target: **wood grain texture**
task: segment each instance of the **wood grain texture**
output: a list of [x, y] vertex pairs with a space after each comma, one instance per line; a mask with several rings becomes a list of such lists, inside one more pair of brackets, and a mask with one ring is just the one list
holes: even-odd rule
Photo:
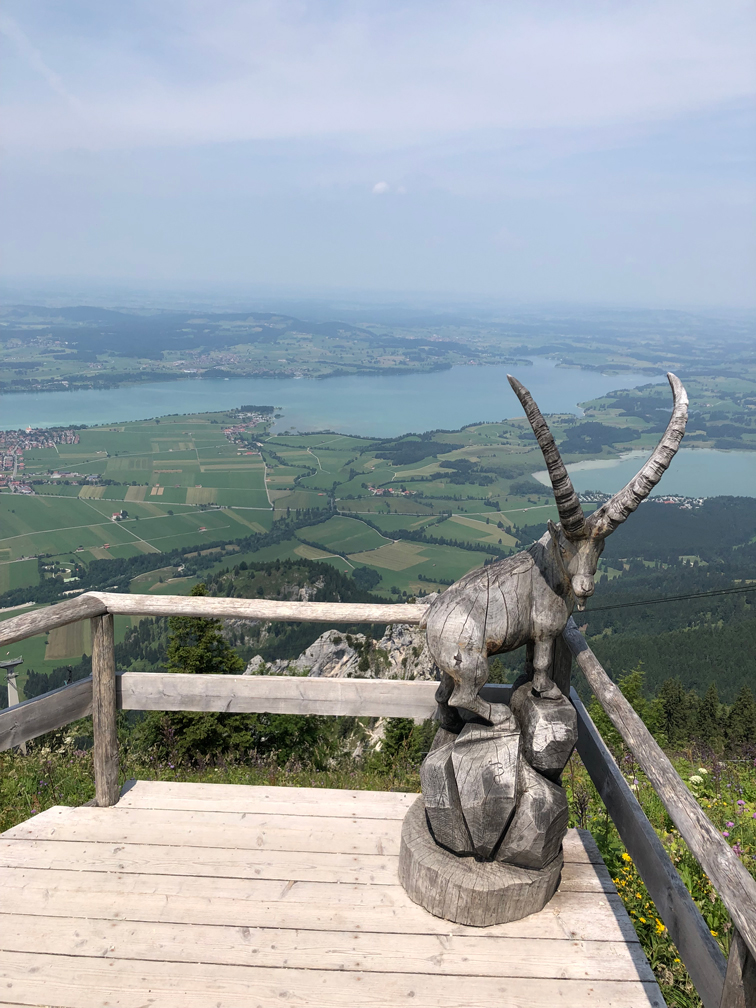
[[611, 681], [572, 620], [565, 631], [565, 638], [594, 693], [650, 781], [675, 825], [717, 890], [752, 955], [756, 957], [756, 882], [693, 796], [643, 722], [615, 684]]
[[435, 936], [385, 933], [368, 938], [362, 933], [328, 930], [313, 933], [297, 929], [286, 931], [272, 927], [243, 927], [169, 924], [156, 922], [108, 921], [49, 917], [20, 914], [0, 917], [0, 951], [34, 952], [38, 948], [57, 955], [78, 955], [149, 961], [192, 962], [276, 967], [284, 960], [290, 968], [397, 973], [432, 973], [440, 975], [536, 978], [547, 975], [576, 980], [654, 981], [652, 971], [638, 946], [615, 941], [583, 942], [553, 939], [504, 938], [496, 940], [496, 956], [491, 955], [490, 943], [475, 936], [452, 935], [442, 946]]
[[11, 748], [47, 732], [63, 727], [71, 722], [90, 714], [92, 709], [92, 679], [88, 678], [41, 695], [0, 712], [0, 751]]
[[0, 981], [5, 997], [12, 996], [25, 1005], [63, 1005], [78, 1008], [101, 1008], [104, 1003], [124, 1008], [144, 1008], [145, 1004], [159, 1004], [159, 1008], [262, 1008], [294, 1004], [303, 1008], [392, 1008], [405, 1002], [416, 1008], [500, 1008], [504, 1005], [520, 1008], [539, 1008], [555, 1004], [564, 1008], [665, 1008], [657, 987], [649, 982], [596, 981], [555, 979], [466, 977], [457, 984], [446, 975], [355, 972], [190, 963], [140, 962], [137, 969], [131, 961], [106, 958], [9, 952], [0, 957]]
[[[394, 816], [415, 796], [398, 793], [341, 793], [333, 789], [303, 789], [299, 808], [298, 789], [217, 785], [219, 810], [213, 810], [213, 784], [130, 782], [116, 807], [52, 808], [0, 836], [0, 989], [6, 1003], [74, 1008], [209, 1008], [270, 1008], [296, 1004], [302, 1008], [392, 1008], [406, 1001], [416, 1006], [559, 1008], [664, 1008], [633, 928], [588, 833], [569, 830], [562, 886], [545, 909], [523, 920], [482, 929], [439, 919], [413, 903], [398, 882], [397, 853], [354, 853], [355, 843], [397, 842], [403, 822]], [[273, 833], [285, 839], [286, 850], [275, 847]]]
[[335, 624], [342, 623], [401, 623], [418, 625], [427, 611], [427, 606], [418, 604], [383, 604], [312, 602], [294, 602], [259, 599], [223, 598], [107, 593], [87, 593], [87, 597], [97, 599], [111, 614], [149, 616], [196, 616], [220, 618], [237, 618], [261, 620], [320, 622]]
[[562, 866], [561, 854], [540, 870], [522, 868], [497, 862], [478, 861], [471, 857], [460, 857], [439, 846], [428, 828], [423, 799], [421, 795], [408, 812], [403, 823], [399, 861], [399, 878], [410, 899], [435, 915], [449, 921], [486, 928], [491, 925], [516, 921], [541, 911], [557, 889]]
[[107, 614], [91, 619], [92, 655], [93, 762], [96, 803], [101, 807], [115, 805], [120, 795], [118, 742], [116, 728], [117, 706], [113, 615]]
[[275, 813], [306, 817], [322, 815], [394, 820], [401, 820], [416, 797], [416, 793], [355, 791], [326, 788], [302, 788], [279, 786], [258, 786], [200, 783], [141, 781], [126, 781], [118, 803], [120, 808], [146, 808], [170, 810], [258, 813]]
[[571, 698], [578, 717], [578, 752], [653, 900], [659, 915], [667, 927], [706, 1008], [719, 1008], [726, 967], [724, 956], [660, 840], [573, 688]]
[[[125, 874], [170, 875], [345, 883], [396, 886], [398, 881], [396, 859], [389, 855], [359, 855], [323, 852], [281, 851], [249, 852], [228, 847], [204, 848], [181, 847], [135, 842], [117, 844], [77, 841], [0, 839], [0, 867], [68, 870], [74, 864], [86, 865], [88, 871], [115, 872]], [[615, 889], [604, 864], [568, 860], [567, 852], [560, 885], [561, 892], [614, 893]]]
[[10, 618], [0, 624], [0, 646], [4, 646], [76, 621], [100, 615], [107, 611], [107, 607], [100, 597], [92, 593], [86, 593], [75, 599], [66, 601], [29, 613]]
[[118, 805], [108, 809], [93, 807], [54, 807], [12, 828], [3, 835], [18, 838], [93, 840], [98, 842], [127, 843], [133, 837], [149, 837], [152, 842], [171, 846], [214, 847], [219, 845], [250, 850], [333, 851], [336, 843], [342, 853], [359, 854], [398, 855], [402, 822], [356, 818], [349, 819], [324, 815], [312, 818], [303, 825], [301, 817], [273, 814], [254, 814], [205, 811], [175, 811], [122, 808]]
[[732, 936], [724, 986], [720, 1004], [720, 1008], [752, 1008], [756, 1003], [756, 963], [739, 933], [736, 929]]
[[118, 676], [119, 706], [124, 709], [141, 710], [166, 710], [217, 711], [430, 718], [435, 710], [435, 682], [398, 680], [321, 678], [301, 676], [258, 676], [163, 673], [127, 673]]

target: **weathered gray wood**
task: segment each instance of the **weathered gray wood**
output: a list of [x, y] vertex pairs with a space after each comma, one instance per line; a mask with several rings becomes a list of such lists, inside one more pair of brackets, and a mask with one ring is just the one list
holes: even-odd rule
[[417, 795], [411, 792], [381, 792], [340, 790], [335, 788], [267, 786], [128, 780], [122, 789], [118, 807], [146, 808], [170, 810], [258, 813], [264, 812], [308, 817], [322, 815], [401, 821]]
[[570, 697], [578, 715], [578, 752], [649, 892], [659, 914], [671, 936], [706, 1008], [719, 1008], [726, 967], [724, 956], [658, 837], [574, 689]]
[[490, 859], [514, 812], [518, 786], [518, 759], [520, 744], [520, 735], [514, 718], [507, 707], [497, 712], [497, 722], [491, 726], [469, 723], [460, 732], [452, 746], [451, 757], [460, 807], [470, 834], [473, 850], [478, 857]]
[[79, 620], [98, 616], [108, 612], [115, 615], [163, 616], [180, 615], [286, 621], [304, 621], [334, 623], [394, 623], [419, 624], [427, 611], [427, 606], [419, 604], [380, 604], [290, 602], [273, 600], [144, 595], [97, 592], [86, 592], [76, 598], [14, 617], [0, 623], [0, 646], [4, 646]]
[[561, 635], [555, 639], [551, 670], [549, 676], [565, 697], [570, 696], [572, 667], [572, 653]]
[[[74, 871], [75, 865], [65, 872], [30, 872], [18, 877], [18, 885], [4, 878], [0, 899], [0, 912], [64, 918], [73, 916], [104, 920], [157, 921], [192, 924], [358, 932], [367, 935], [379, 933], [447, 935], [479, 935], [477, 927], [439, 919], [411, 901], [402, 886], [377, 885], [375, 898], [366, 896], [351, 903], [339, 899], [341, 884], [322, 885], [319, 899], [296, 899], [299, 882], [278, 880], [272, 900], [258, 899], [255, 880], [234, 880], [237, 885], [217, 890], [224, 877], [196, 878]], [[618, 895], [594, 890], [588, 892], [558, 891], [543, 911], [518, 921], [493, 925], [485, 931], [485, 938], [512, 937], [540, 940], [623, 941], [637, 945], [637, 936]], [[165, 892], [166, 882], [182, 882]]]
[[111, 614], [150, 616], [199, 616], [221, 618], [239, 618], [261, 620], [321, 622], [330, 623], [396, 623], [419, 624], [428, 607], [420, 604], [381, 604], [313, 602], [294, 602], [257, 599], [197, 597], [160, 595], [103, 593], [88, 593], [89, 597], [98, 598]]
[[495, 855], [496, 861], [531, 869], [543, 870], [561, 855], [561, 844], [567, 829], [569, 817], [568, 801], [563, 788], [535, 772], [522, 756], [519, 760], [517, 805], [513, 818], [506, 831], [500, 847]]
[[45, 733], [62, 727], [71, 722], [90, 714], [92, 707], [92, 679], [88, 678], [35, 697], [0, 712], [0, 751], [11, 748]]
[[[72, 866], [85, 865], [88, 871], [128, 874], [193, 876], [307, 882], [337, 882], [343, 884], [397, 885], [396, 857], [392, 855], [343, 854], [334, 852], [268, 851], [253, 852], [227, 847], [205, 848], [201, 849], [135, 841], [115, 844], [81, 841], [0, 838], [0, 863], [1, 867], [70, 870]], [[568, 843], [574, 831], [568, 831], [564, 849], [565, 862], [560, 885], [560, 892], [581, 893], [615, 893], [615, 888], [603, 863], [571, 859], [587, 853], [576, 843]]]
[[69, 600], [38, 610], [17, 616], [0, 623], [0, 647], [46, 632], [60, 626], [102, 614], [107, 611], [106, 605], [99, 596], [93, 593], [86, 593], [73, 600]]
[[217, 847], [223, 840], [223, 845], [248, 850], [272, 850], [333, 851], [336, 844], [345, 853], [361, 854], [398, 855], [402, 822], [395, 820], [374, 821], [355, 817], [351, 819], [325, 814], [314, 817], [303, 826], [302, 817], [276, 814], [202, 811], [175, 811], [122, 808], [117, 805], [108, 809], [81, 806], [77, 808], [54, 807], [12, 828], [2, 836], [17, 838], [92, 840], [103, 842], [128, 842], [131, 837], [149, 838], [153, 843], [200, 847]]
[[[100, 1008], [105, 1003], [135, 1008], [154, 1003], [162, 1008], [222, 1008], [297, 1004], [305, 1008], [352, 1008], [356, 1004], [382, 1008], [406, 1002], [422, 1007], [539, 1008], [552, 1002], [566, 1008], [664, 1008], [633, 928], [588, 833], [569, 831], [562, 888], [543, 911], [519, 921], [482, 929], [437, 918], [411, 901], [397, 880], [397, 854], [355, 854], [353, 839], [384, 832], [386, 842], [400, 839], [401, 821], [380, 823], [376, 811], [394, 808], [405, 795], [368, 793], [355, 798], [355, 817], [296, 814], [297, 789], [218, 786], [219, 801], [239, 797], [238, 812], [195, 813], [136, 807], [52, 809], [7, 832], [0, 845], [0, 998], [20, 1003]], [[195, 801], [210, 806], [213, 785], [145, 782], [144, 801], [159, 806], [161, 787], [173, 802], [185, 791]], [[305, 789], [302, 796], [309, 809], [319, 796], [328, 810], [342, 800], [334, 789]], [[267, 795], [278, 809], [288, 798], [292, 815], [250, 813]], [[104, 829], [111, 830], [112, 843], [96, 842]], [[46, 834], [46, 840], [22, 839], [34, 832]], [[138, 798], [138, 782], [123, 793]]]
[[720, 1008], [752, 1008], [756, 1003], [756, 962], [736, 928], [732, 935], [726, 975]]
[[435, 935], [374, 934], [368, 943], [362, 935], [334, 930], [311, 932], [262, 927], [253, 930], [227, 926], [188, 925], [176, 923], [84, 920], [17, 914], [0, 917], [0, 950], [31, 952], [41, 949], [59, 955], [96, 956], [104, 954], [107, 958], [146, 961], [196, 962], [277, 967], [284, 960], [290, 968], [451, 975], [463, 978], [473, 976], [536, 978], [550, 976], [573, 980], [654, 981], [651, 969], [637, 946], [616, 942], [575, 943], [567, 940], [498, 938], [496, 955], [491, 956], [490, 943], [475, 936], [451, 935], [441, 946]]
[[214, 675], [168, 673], [124, 673], [118, 676], [119, 707], [135, 710], [175, 710], [253, 712], [430, 718], [435, 710], [434, 695], [437, 683], [422, 681], [319, 678], [314, 677]]
[[428, 651], [443, 674], [439, 694], [441, 725], [452, 730], [454, 717], [448, 708], [471, 712], [490, 721], [493, 715], [479, 691], [488, 679], [488, 657], [528, 645], [528, 674], [532, 668], [532, 688], [541, 696], [557, 700], [562, 692], [550, 675], [557, 673], [564, 688], [570, 687], [565, 655], [555, 655], [556, 643], [575, 607], [581, 610], [594, 591], [594, 579], [604, 539], [638, 507], [663, 475], [680, 444], [687, 421], [688, 396], [678, 378], [670, 373], [668, 377], [674, 396], [673, 414], [657, 447], [634, 479], [620, 492], [586, 518], [548, 426], [529, 392], [514, 378], [507, 376], [525, 411], [544, 456], [561, 524], [548, 523], [548, 531], [528, 549], [467, 574], [430, 603], [425, 622]]
[[555, 699], [547, 699], [534, 695], [530, 684], [524, 684], [515, 691], [511, 699], [511, 708], [519, 723], [522, 734], [523, 757], [534, 769], [553, 781], [559, 782], [562, 771], [567, 763], [577, 740], [576, 712], [565, 695]]
[[611, 681], [572, 620], [565, 630], [565, 638], [594, 693], [653, 786], [673, 822], [718, 892], [752, 955], [756, 955], [756, 883], [681, 779], [668, 758], [617, 686]]
[[118, 743], [116, 726], [117, 708], [113, 615], [106, 614], [92, 619], [91, 624], [92, 650], [92, 680], [93, 758], [96, 802], [98, 806], [114, 806], [120, 797]]
[[458, 981], [447, 975], [337, 971], [194, 963], [140, 962], [137, 968], [133, 962], [103, 957], [69, 957], [39, 953], [6, 952], [0, 958], [0, 986], [4, 997], [22, 997], [25, 1005], [74, 1005], [78, 1008], [102, 1008], [103, 1003], [131, 1008], [159, 1003], [160, 1008], [238, 1008], [268, 1008], [295, 1005], [305, 1008], [384, 1008], [409, 1003], [415, 1008], [471, 1008], [501, 1008], [506, 1005], [529, 1008], [557, 1005], [561, 1008], [665, 1008], [656, 983], [532, 978], [460, 977]]
[[408, 812], [403, 824], [399, 862], [399, 878], [408, 896], [431, 913], [446, 920], [471, 926], [485, 927], [515, 921], [541, 911], [554, 894], [558, 886], [562, 864], [561, 854], [541, 870], [522, 868], [500, 862], [478, 861], [470, 857], [460, 857], [439, 846], [428, 828], [423, 799], [421, 795]]

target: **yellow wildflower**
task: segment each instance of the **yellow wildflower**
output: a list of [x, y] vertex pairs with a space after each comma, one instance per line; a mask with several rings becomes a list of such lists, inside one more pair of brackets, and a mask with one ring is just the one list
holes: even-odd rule
[[718, 932], [711, 930], [710, 932], [714, 937], [718, 937]]
[[628, 862], [632, 862], [632, 857], [631, 859], [630, 855], [625, 852], [623, 852], [622, 856], [623, 860], [627, 861]]

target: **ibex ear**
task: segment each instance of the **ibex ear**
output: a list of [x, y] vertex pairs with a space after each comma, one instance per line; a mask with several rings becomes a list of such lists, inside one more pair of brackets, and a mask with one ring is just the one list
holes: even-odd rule
[[548, 520], [547, 524], [549, 532], [555, 545], [559, 546], [559, 531], [557, 527], [552, 520]]

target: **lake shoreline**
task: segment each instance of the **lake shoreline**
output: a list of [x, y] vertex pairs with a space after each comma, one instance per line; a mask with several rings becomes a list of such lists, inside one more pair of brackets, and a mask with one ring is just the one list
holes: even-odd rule
[[[457, 430], [478, 422], [495, 422], [518, 415], [519, 408], [505, 377], [506, 364], [456, 365], [431, 371], [363, 375], [329, 376], [329, 380], [296, 378], [191, 378], [139, 383], [105, 390], [97, 389], [23, 393], [0, 397], [0, 429], [11, 430], [78, 425], [95, 426], [155, 418], [157, 402], [162, 416], [238, 409], [240, 404], [268, 402], [273, 393], [283, 418], [273, 428], [276, 434], [288, 429], [303, 431], [336, 430], [359, 437], [368, 430], [378, 437], [395, 437], [410, 431]], [[534, 357], [528, 361], [526, 382], [544, 412], [583, 415], [578, 404], [615, 390], [654, 383], [646, 374], [603, 375], [589, 369], [569, 369], [569, 378], [557, 361]]]

